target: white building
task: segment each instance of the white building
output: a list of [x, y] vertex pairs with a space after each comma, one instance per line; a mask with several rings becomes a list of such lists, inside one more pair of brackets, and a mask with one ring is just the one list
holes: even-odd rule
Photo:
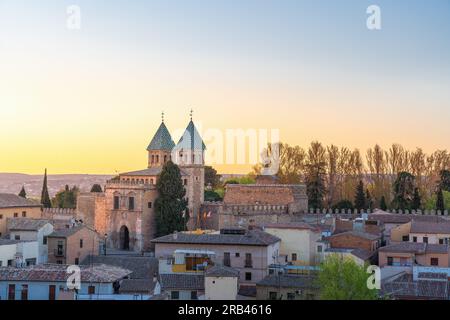
[[16, 240], [4, 239], [0, 239], [0, 267], [5, 266], [28, 266], [36, 264], [38, 260], [38, 245], [37, 241]]
[[[18, 219], [8, 219], [7, 224], [7, 228], [9, 235], [9, 239], [13, 240], [22, 241], [32, 241], [36, 242], [36, 253], [34, 254], [36, 257], [36, 264], [46, 263], [48, 258], [47, 236], [53, 232], [53, 226], [48, 220], [40, 219], [16, 218]], [[31, 248], [27, 248], [26, 250], [31, 250]]]

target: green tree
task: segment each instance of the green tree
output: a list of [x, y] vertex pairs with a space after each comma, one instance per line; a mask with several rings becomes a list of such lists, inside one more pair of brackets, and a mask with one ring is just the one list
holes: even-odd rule
[[52, 206], [48, 190], [47, 181], [47, 169], [45, 169], [44, 179], [43, 184], [42, 192], [41, 193], [41, 204], [42, 204], [44, 208], [51, 208]]
[[324, 263], [321, 264], [318, 279], [318, 284], [320, 288], [320, 296], [322, 300], [374, 300], [378, 299], [378, 290], [370, 290], [367, 285], [369, 275], [363, 267], [358, 265], [353, 259], [334, 254], [327, 257]]
[[165, 163], [157, 181], [156, 187], [159, 195], [155, 202], [156, 229], [156, 235], [159, 236], [170, 234], [176, 231], [182, 231], [187, 229], [187, 222], [189, 218], [189, 214], [187, 211], [187, 202], [184, 198], [186, 194], [186, 191], [183, 185], [179, 167], [171, 161]]
[[334, 210], [337, 209], [339, 210], [344, 209], [353, 209], [354, 207], [351, 201], [347, 200], [341, 200], [332, 206], [333, 211]]
[[442, 170], [440, 173], [440, 179], [439, 186], [442, 190], [446, 191], [450, 191], [450, 170]]
[[215, 191], [206, 190], [204, 193], [204, 200], [207, 201], [222, 201], [223, 199], [220, 195], [220, 194]]
[[214, 189], [220, 186], [221, 175], [217, 174], [217, 172], [213, 167], [209, 166], [205, 166], [205, 185], [207, 186], [211, 186], [212, 189]]
[[308, 159], [305, 168], [306, 168], [305, 181], [306, 184], [309, 207], [315, 209], [323, 207], [323, 203], [326, 192], [326, 168], [327, 164], [325, 154], [325, 150], [322, 145], [318, 142], [312, 142], [310, 147], [308, 150]]
[[[427, 200], [424, 205], [424, 208], [428, 210], [435, 210], [437, 206], [436, 204], [437, 202], [437, 192], [436, 192], [428, 199]], [[448, 191], [442, 191], [443, 195], [445, 209], [450, 211], [450, 192]]]
[[76, 201], [79, 190], [78, 187], [74, 186], [70, 189], [68, 185], [66, 185], [64, 190], [59, 191], [52, 200], [53, 206], [59, 208], [64, 208], [75, 209], [76, 207]]
[[369, 189], [366, 189], [366, 197], [365, 195], [366, 201], [366, 208], [368, 209], [372, 209], [373, 203], [373, 201], [371, 193], [370, 193]]
[[355, 207], [358, 211], [366, 208], [366, 197], [364, 191], [364, 185], [362, 180], [360, 180], [356, 188], [355, 197], [355, 202], [354, 200]]
[[94, 184], [92, 187], [90, 192], [93, 193], [101, 193], [103, 192], [102, 187], [98, 184]]
[[380, 203], [380, 209], [384, 211], [386, 211], [388, 209], [387, 206], [385, 197], [384, 194], [381, 198]]
[[437, 210], [445, 211], [445, 207], [443, 191], [440, 187], [437, 192], [436, 209]]
[[19, 194], [18, 195], [23, 198], [26, 198], [27, 194], [26, 196], [26, 192], [24, 186], [22, 186], [22, 188]]
[[392, 205], [396, 209], [411, 209], [412, 203], [414, 197], [415, 183], [415, 177], [411, 174], [407, 172], [400, 172], [397, 177], [393, 185], [394, 197]]
[[412, 203], [411, 209], [416, 210], [421, 209], [422, 204], [421, 203], [421, 197], [418, 188], [415, 188], [414, 193], [414, 195]]

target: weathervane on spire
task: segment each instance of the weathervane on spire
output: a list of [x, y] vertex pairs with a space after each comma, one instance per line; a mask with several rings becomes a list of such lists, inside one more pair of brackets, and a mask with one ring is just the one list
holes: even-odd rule
[[163, 124], [164, 122], [164, 112], [163, 110], [161, 114], [162, 122]]
[[193, 110], [191, 107], [190, 114], [190, 119], [192, 122], [193, 116]]

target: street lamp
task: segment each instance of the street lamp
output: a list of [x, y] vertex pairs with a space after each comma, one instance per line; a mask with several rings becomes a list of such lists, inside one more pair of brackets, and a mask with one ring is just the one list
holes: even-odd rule
[[108, 236], [106, 232], [104, 235], [104, 249], [103, 247], [104, 251], [104, 256], [108, 255], [107, 254], [107, 236]]

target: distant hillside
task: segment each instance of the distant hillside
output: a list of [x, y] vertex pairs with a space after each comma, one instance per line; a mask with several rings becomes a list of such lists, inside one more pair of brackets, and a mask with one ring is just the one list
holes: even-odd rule
[[[0, 193], [9, 193], [18, 194], [23, 184], [24, 185], [28, 196], [31, 197], [39, 198], [41, 193], [43, 180], [43, 175], [31, 175], [16, 173], [0, 173]], [[90, 191], [93, 184], [99, 184], [103, 187], [108, 179], [112, 179], [113, 175], [63, 174], [61, 175], [48, 175], [48, 186], [50, 195], [52, 196], [65, 187], [65, 185], [73, 186], [75, 185], [79, 187], [81, 191]]]

